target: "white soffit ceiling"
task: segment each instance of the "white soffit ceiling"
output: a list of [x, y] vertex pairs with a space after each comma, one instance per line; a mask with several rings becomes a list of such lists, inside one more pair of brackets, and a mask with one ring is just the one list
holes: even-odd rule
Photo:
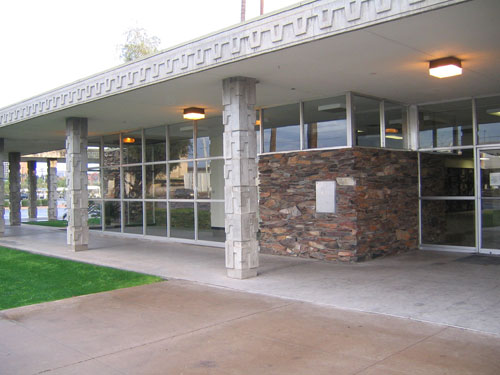
[[[254, 77], [260, 81], [257, 87], [257, 106], [270, 106], [335, 95], [349, 90], [407, 103], [418, 103], [500, 93], [500, 23], [496, 20], [500, 10], [500, 0], [476, 0], [468, 2], [311, 42], [229, 64], [74, 107], [1, 128], [0, 137], [6, 138], [6, 150], [27, 153], [64, 148], [65, 118], [72, 116], [89, 117], [89, 132], [91, 136], [182, 121], [182, 109], [189, 106], [200, 106], [207, 109], [207, 116], [221, 115], [222, 79], [238, 75]], [[428, 76], [428, 61], [451, 55], [463, 59], [464, 75], [442, 80]]]

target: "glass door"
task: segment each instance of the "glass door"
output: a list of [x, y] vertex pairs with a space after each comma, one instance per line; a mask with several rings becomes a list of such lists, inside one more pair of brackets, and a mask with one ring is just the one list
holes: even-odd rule
[[479, 155], [478, 159], [480, 177], [479, 175], [480, 193], [479, 199], [480, 215], [479, 221], [480, 231], [480, 237], [479, 252], [490, 254], [500, 254], [500, 148], [482, 148], [478, 150]]

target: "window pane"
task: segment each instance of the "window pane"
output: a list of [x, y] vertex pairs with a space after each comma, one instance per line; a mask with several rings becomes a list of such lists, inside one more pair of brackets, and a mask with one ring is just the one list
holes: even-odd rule
[[112, 135], [104, 137], [104, 147], [103, 151], [104, 155], [104, 159], [103, 162], [104, 166], [119, 165], [120, 163], [120, 152], [119, 139], [119, 135]]
[[101, 225], [102, 227], [101, 220], [102, 220], [101, 205], [99, 202], [93, 201], [89, 201], [88, 216], [88, 221], [89, 227], [90, 229], [94, 229], [101, 230]]
[[264, 133], [264, 152], [272, 152], [292, 150], [300, 150], [300, 122], [299, 103], [277, 107], [262, 110]]
[[124, 215], [125, 227], [124, 229], [125, 233], [143, 234], [143, 206], [142, 202], [124, 202]]
[[88, 147], [87, 149], [88, 163], [91, 164], [96, 164], [97, 168], [100, 164], [100, 147], [98, 142], [96, 143], [95, 141], [91, 142], [89, 141]]
[[472, 145], [473, 141], [472, 132], [472, 104], [471, 100], [422, 106], [419, 107], [419, 134], [420, 148], [445, 147], [467, 145]]
[[474, 200], [444, 200], [432, 201], [422, 200], [422, 243], [427, 244], [463, 246], [475, 247], [475, 204]]
[[120, 198], [120, 168], [105, 168], [102, 170], [103, 176], [103, 181], [104, 185], [103, 188], [104, 198], [111, 199], [116, 199]]
[[492, 149], [490, 150], [484, 150], [480, 152], [481, 185], [481, 197], [500, 197], [500, 149]]
[[166, 130], [165, 126], [164, 126], [154, 128], [145, 130], [145, 139], [146, 151], [145, 149], [146, 157], [146, 162], [166, 161]]
[[347, 145], [346, 110], [346, 104], [345, 95], [333, 98], [318, 100], [304, 103], [304, 119], [306, 148], [317, 148], [343, 146]]
[[198, 203], [198, 240], [225, 242], [225, 230], [224, 221], [225, 217], [224, 212], [224, 203], [215, 202], [208, 203]]
[[500, 143], [500, 95], [495, 97], [476, 99], [476, 108], [478, 127], [478, 137], [479, 143], [485, 144], [486, 143]]
[[176, 238], [195, 239], [194, 228], [194, 203], [176, 202], [170, 202], [170, 224], [171, 222], [170, 236]]
[[113, 201], [109, 202], [105, 202], [105, 231], [121, 232], [121, 215], [120, 202]]
[[387, 148], [402, 149], [404, 148], [404, 142], [405, 132], [407, 120], [407, 112], [406, 107], [401, 105], [389, 102], [384, 102], [385, 116], [385, 144]]
[[380, 101], [374, 99], [353, 95], [353, 104], [354, 120], [356, 132], [356, 145], [360, 146], [375, 147], [380, 147]]
[[497, 249], [499, 248], [500, 240], [500, 201], [491, 199], [483, 199], [482, 202], [482, 248]]
[[197, 144], [197, 158], [206, 158], [216, 156], [223, 156], [223, 132], [222, 117], [217, 117], [198, 121]]
[[168, 203], [159, 201], [160, 202], [146, 202], [146, 217], [147, 221], [146, 232], [147, 235], [160, 236], [167, 237], [167, 210], [166, 206]]
[[89, 198], [101, 198], [100, 183], [100, 169], [95, 167], [95, 164], [89, 164], [87, 176], [88, 176], [88, 194]]
[[123, 167], [124, 179], [124, 199], [138, 199], [142, 198], [142, 166], [136, 166], [132, 167]]
[[420, 153], [421, 196], [474, 196], [474, 165], [473, 150], [455, 150], [451, 152]]
[[168, 127], [169, 135], [169, 144], [170, 160], [193, 159], [193, 127], [192, 123], [182, 123], [180, 124], [172, 125]]
[[146, 165], [146, 199], [166, 199], [167, 195], [166, 191], [167, 189], [167, 184], [166, 167], [165, 163], [160, 165]]
[[201, 161], [197, 163], [197, 183], [198, 199], [224, 199], [224, 160], [209, 160], [207, 161]]
[[122, 135], [123, 160], [123, 164], [133, 164], [142, 162], [142, 145], [141, 132], [137, 131], [135, 132], [131, 132], [123, 134]]
[[193, 180], [193, 162], [179, 162], [177, 163], [169, 163], [170, 177], [170, 199], [194, 199]]

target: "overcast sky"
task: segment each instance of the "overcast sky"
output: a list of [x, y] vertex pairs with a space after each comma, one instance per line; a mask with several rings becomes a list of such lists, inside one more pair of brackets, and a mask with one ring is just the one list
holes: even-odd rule
[[[241, 0], [132, 0], [0, 0], [0, 108], [4, 107], [115, 66], [121, 64], [119, 45], [125, 43], [125, 34], [128, 29], [138, 27], [146, 29], [149, 35], [160, 37], [162, 49], [196, 38], [240, 22]], [[265, 13], [273, 11], [298, 2], [300, 0], [265, 0]], [[260, 0], [247, 0], [247, 20], [259, 15]]]

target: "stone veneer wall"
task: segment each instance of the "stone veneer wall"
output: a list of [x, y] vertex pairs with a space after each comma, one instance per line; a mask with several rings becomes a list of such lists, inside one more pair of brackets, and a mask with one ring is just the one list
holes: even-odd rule
[[[418, 172], [416, 152], [355, 147], [349, 149], [305, 151], [260, 156], [259, 164], [260, 214], [260, 248], [263, 253], [267, 253], [315, 258], [328, 260], [357, 261], [416, 248], [418, 244]], [[337, 212], [333, 214], [320, 214], [315, 212], [315, 182], [337, 180]]]

